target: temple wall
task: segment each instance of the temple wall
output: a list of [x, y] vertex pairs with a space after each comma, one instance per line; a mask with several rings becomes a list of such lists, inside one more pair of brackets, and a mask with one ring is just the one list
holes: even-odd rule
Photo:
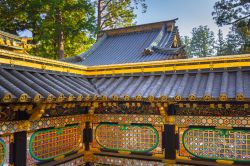
[[[83, 114], [66, 116], [44, 117], [39, 120], [28, 121], [24, 120], [0, 122], [1, 126], [0, 133], [0, 161], [2, 165], [14, 165], [17, 161], [23, 162], [30, 166], [37, 165], [58, 165], [95, 163], [104, 164], [127, 165], [163, 165], [167, 163], [197, 163], [197, 161], [207, 162], [211, 163], [216, 162], [240, 164], [244, 164], [248, 163], [250, 159], [249, 146], [250, 133], [249, 129], [250, 119], [248, 116], [227, 116], [221, 111], [222, 116], [215, 116], [200, 111], [199, 114], [190, 113], [191, 107], [189, 110], [189, 116], [186, 109], [180, 108], [176, 105], [169, 105], [165, 103], [149, 103], [145, 102], [112, 104], [95, 103], [88, 103], [88, 114]], [[248, 113], [248, 107], [244, 110]], [[204, 110], [208, 109], [204, 105]]]

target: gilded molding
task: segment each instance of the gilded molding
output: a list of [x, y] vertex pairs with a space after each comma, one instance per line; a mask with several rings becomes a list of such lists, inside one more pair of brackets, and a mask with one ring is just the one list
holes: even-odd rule
[[[132, 63], [123, 64], [107, 65], [92, 66], [88, 66], [77, 65], [59, 61], [51, 60], [44, 58], [37, 57], [23, 54], [15, 53], [8, 51], [0, 49], [0, 63], [28, 67], [45, 70], [50, 70], [54, 71], [71, 73], [76, 74], [89, 76], [104, 75], [111, 75], [131, 73], [146, 73], [155, 72], [178, 71], [197, 70], [206, 69], [210, 69], [212, 64], [214, 69], [222, 68], [243, 67], [250, 67], [250, 54], [229, 56], [210, 57], [206, 58], [188, 59], [168, 60], [148, 62]], [[143, 71], [141, 70], [143, 67]]]
[[0, 122], [0, 134], [9, 134], [17, 132], [26, 131], [31, 131], [45, 128], [56, 127], [62, 127], [66, 125], [75, 124], [77, 123], [80, 124], [84, 123], [90, 118], [86, 115], [75, 115], [71, 116], [65, 116], [46, 118], [41, 118], [40, 120], [28, 121], [16, 121], [4, 122]]

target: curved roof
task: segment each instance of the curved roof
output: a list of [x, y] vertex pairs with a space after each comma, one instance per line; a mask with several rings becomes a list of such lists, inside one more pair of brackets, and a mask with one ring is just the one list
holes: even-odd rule
[[39, 102], [44, 101], [51, 102], [55, 101], [59, 102], [70, 101], [81, 101], [84, 99], [98, 95], [98, 93], [94, 87], [89, 82], [84, 76], [79, 76], [71, 74], [65, 73], [44, 71], [35, 69], [28, 68], [14, 67], [7, 65], [1, 65], [0, 70], [0, 101], [5, 103], [10, 102]]
[[182, 48], [178, 42], [178, 48], [172, 48], [175, 38], [179, 38], [178, 29], [175, 25], [175, 20], [169, 20], [171, 21], [160, 22], [151, 24], [141, 25], [130, 27], [104, 31], [100, 34], [97, 42], [87, 51], [81, 54], [64, 60], [64, 61], [83, 65], [92, 66], [101, 65], [118, 64], [131, 63], [142, 62], [163, 60], [177, 58], [184, 58], [183, 54], [181, 54]]
[[235, 70], [229, 71], [217, 70], [219, 71], [187, 72], [175, 73], [157, 74], [130, 76], [108, 77], [94, 78], [91, 80], [97, 88], [101, 95], [105, 96], [110, 99], [120, 98], [121, 99], [159, 99], [179, 101], [214, 101], [237, 100], [250, 99], [250, 70]]

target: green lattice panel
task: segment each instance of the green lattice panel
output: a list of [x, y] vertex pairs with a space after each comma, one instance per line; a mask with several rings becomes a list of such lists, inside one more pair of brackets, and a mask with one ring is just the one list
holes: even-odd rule
[[154, 127], [146, 125], [132, 125], [110, 124], [101, 124], [96, 127], [95, 136], [95, 138], [98, 144], [103, 148], [105, 148], [111, 150], [125, 151], [136, 152], [149, 152], [156, 148], [158, 144], [159, 140], [159, 135], [157, 131]]
[[78, 126], [71, 126], [67, 127], [54, 129], [43, 130], [35, 132], [32, 134], [29, 147], [31, 156], [35, 159], [41, 161], [52, 159], [59, 156], [67, 154], [76, 150], [79, 149], [81, 141], [81, 134], [80, 127]]
[[191, 154], [196, 157], [205, 159], [220, 160], [246, 161], [249, 162], [250, 160], [250, 130], [228, 130], [208, 128], [190, 128], [184, 132], [183, 137], [183, 144], [186, 150]]
[[6, 146], [3, 140], [1, 138], [0, 140], [0, 165], [3, 165], [5, 161], [6, 151]]

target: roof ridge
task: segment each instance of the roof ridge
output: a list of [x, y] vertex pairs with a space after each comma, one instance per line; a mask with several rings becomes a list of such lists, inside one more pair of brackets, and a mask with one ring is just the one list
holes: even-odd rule
[[110, 29], [101, 31], [100, 32], [98, 35], [98, 36], [102, 36], [105, 32], [108, 36], [111, 36], [123, 34], [136, 32], [149, 31], [150, 31], [154, 29], [161, 29], [163, 25], [166, 25], [167, 28], [170, 27], [175, 24], [176, 20], [178, 20], [178, 18], [175, 18], [175, 19], [164, 21], [156, 22], [145, 24], [135, 25], [127, 27], [118, 28], [114, 29]]

